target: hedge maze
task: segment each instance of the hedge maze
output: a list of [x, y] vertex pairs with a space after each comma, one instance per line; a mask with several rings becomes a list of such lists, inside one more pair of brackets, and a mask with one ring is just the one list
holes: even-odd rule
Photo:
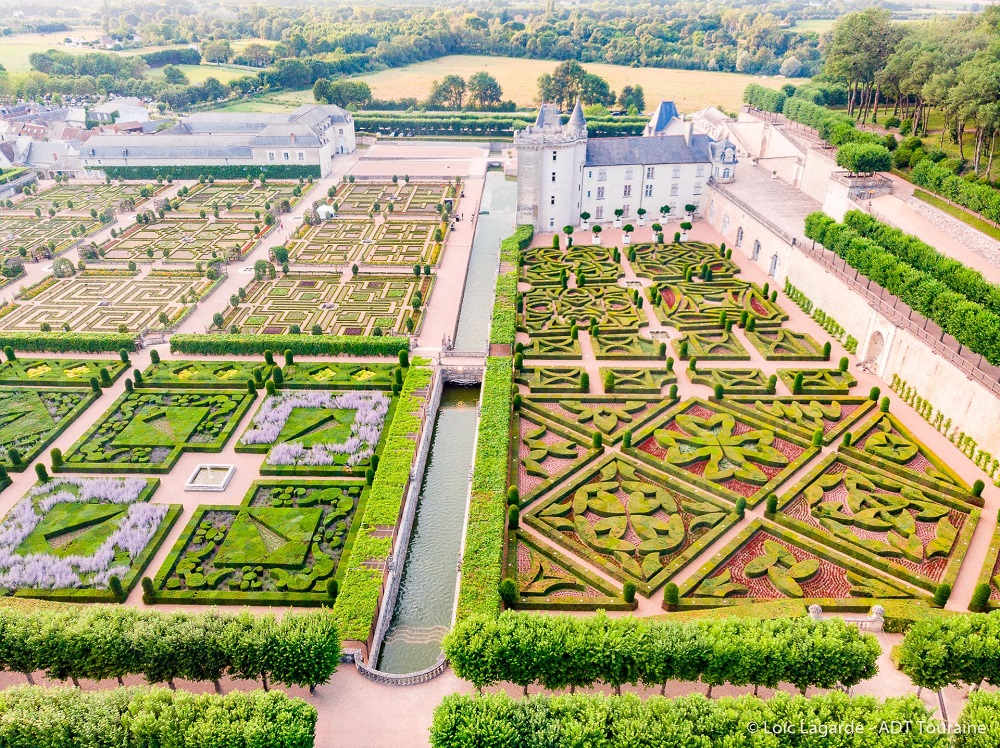
[[336, 219], [305, 227], [298, 232], [298, 237], [288, 243], [289, 257], [294, 263], [341, 266], [356, 263], [404, 266], [427, 263], [436, 264], [434, 233], [440, 224], [435, 221], [413, 221], [395, 219], [378, 222], [368, 220]]
[[457, 204], [457, 199], [451, 194], [452, 188], [443, 183], [407, 183], [401, 178], [397, 184], [360, 182], [340, 184], [334, 199], [338, 205], [338, 214], [367, 214], [374, 211], [376, 203], [384, 210], [391, 203], [393, 213], [404, 213], [433, 215], [439, 213], [438, 206], [450, 199]]
[[[45, 323], [55, 330], [62, 328], [76, 332], [117, 333], [123, 324], [131, 332], [140, 332], [146, 329], [161, 329], [176, 323], [191, 308], [190, 304], [207, 294], [213, 287], [212, 282], [199, 275], [156, 273], [141, 277], [87, 271], [77, 276], [63, 279], [50, 278], [40, 292], [28, 299], [18, 299], [15, 309], [0, 318], [0, 330], [38, 332]], [[166, 314], [169, 321], [166, 326], [160, 319], [160, 314]]]
[[[667, 610], [739, 605], [759, 601], [796, 600], [836, 608], [866, 607], [878, 600], [928, 601], [939, 585], [953, 585], [983, 503], [951, 467], [915, 438], [878, 397], [850, 395], [858, 380], [843, 366], [831, 368], [832, 345], [790, 327], [775, 291], [739, 279], [739, 267], [724, 249], [691, 242], [626, 248], [544, 246], [525, 249], [519, 256], [511, 458], [508, 479], [509, 527], [504, 575], [514, 583], [503, 594], [509, 608], [582, 610], [631, 608], [631, 593], [663, 597]], [[1000, 599], [1000, 538], [982, 571], [995, 601]], [[684, 569], [686, 580], [677, 592], [658, 592]], [[745, 516], [746, 507], [762, 507], [764, 519]]]
[[4, 259], [19, 255], [22, 248], [29, 257], [37, 250], [51, 252], [52, 256], [61, 254], [78, 240], [100, 229], [100, 224], [89, 217], [83, 218], [63, 218], [5, 217], [0, 215], [0, 258]]
[[185, 528], [184, 532], [154, 580], [158, 598], [162, 601], [237, 604], [279, 604], [318, 605], [331, 600], [327, 583], [333, 580], [369, 492], [362, 479], [307, 481], [256, 480], [239, 506], [200, 506]]
[[286, 199], [292, 208], [301, 198], [294, 193], [301, 194], [310, 187], [292, 182], [267, 182], [263, 184], [233, 181], [219, 181], [210, 183], [200, 183], [190, 187], [187, 195], [183, 197], [177, 210], [183, 213], [198, 213], [203, 210], [210, 214], [216, 209], [229, 216], [253, 216], [258, 213], [273, 209], [277, 212], [277, 206]]
[[407, 320], [413, 319], [413, 329], [417, 328], [422, 313], [413, 307], [418, 291], [424, 304], [429, 298], [433, 284], [432, 278], [400, 275], [360, 275], [343, 281], [340, 276], [291, 274], [274, 280], [255, 281], [249, 287], [244, 302], [226, 312], [225, 326], [237, 325], [242, 333], [281, 334], [296, 326], [303, 332], [308, 332], [318, 324], [327, 335], [371, 335], [377, 327], [384, 334], [405, 333]]
[[67, 452], [63, 469], [79, 472], [132, 472], [167, 473], [184, 451], [207, 452], [220, 452], [255, 398], [246, 391], [228, 391], [205, 389], [178, 389], [126, 392], [111, 407]]
[[108, 240], [98, 249], [106, 262], [143, 262], [162, 261], [174, 263], [186, 263], [205, 262], [215, 259], [225, 259], [231, 256], [242, 258], [266, 232], [267, 228], [263, 223], [250, 220], [217, 219], [213, 221], [193, 219], [166, 218], [150, 224], [134, 224], [116, 238]]

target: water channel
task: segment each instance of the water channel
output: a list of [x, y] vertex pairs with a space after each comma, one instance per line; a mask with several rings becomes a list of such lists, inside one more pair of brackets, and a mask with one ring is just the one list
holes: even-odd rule
[[[391, 623], [382, 648], [378, 669], [391, 673], [411, 673], [432, 666], [439, 656], [441, 640], [451, 625], [461, 539], [476, 433], [479, 387], [447, 386], [444, 390], [434, 426], [429, 456], [420, 491], [414, 524]], [[486, 351], [500, 241], [513, 232], [516, 198], [516, 182], [506, 180], [502, 172], [487, 173], [481, 210], [478, 220], [454, 348], [465, 351]]]

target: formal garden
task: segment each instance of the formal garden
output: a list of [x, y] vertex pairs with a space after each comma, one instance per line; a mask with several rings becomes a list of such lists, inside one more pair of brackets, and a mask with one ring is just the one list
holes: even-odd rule
[[219, 219], [165, 218], [155, 222], [132, 224], [97, 248], [98, 255], [104, 262], [135, 263], [158, 261], [170, 263], [186, 263], [209, 262], [213, 260], [242, 259], [270, 229], [264, 221], [256, 221], [252, 218], [244, 219]]
[[[861, 393], [844, 357], [836, 366], [831, 345], [790, 326], [777, 290], [742, 280], [729, 249], [696, 242], [625, 247], [565, 246], [560, 243], [511, 251], [506, 257], [519, 282], [516, 294], [497, 301], [514, 309], [510, 443], [504, 493], [506, 541], [498, 582], [504, 604], [515, 609], [584, 610], [634, 608], [637, 595], [655, 598], [666, 610], [686, 610], [792, 600], [845, 609], [867, 609], [875, 600], [925, 605], [946, 600], [980, 515], [982, 486], [970, 486], [901, 423], [877, 389]], [[983, 576], [1000, 600], [999, 540]]]
[[0, 258], [4, 259], [17, 256], [32, 257], [36, 251], [51, 256], [59, 255], [79, 240], [101, 229], [101, 224], [90, 217], [82, 218], [69, 218], [63, 217], [49, 218], [0, 216]]
[[5, 209], [0, 208], [0, 216], [5, 212], [20, 213], [34, 213], [36, 209], [47, 215], [50, 210], [58, 214], [81, 214], [95, 217], [110, 210], [133, 210], [149, 199], [166, 189], [166, 185], [138, 184], [102, 184], [64, 183], [54, 185], [42, 191], [15, 202]]
[[458, 201], [455, 186], [444, 183], [430, 182], [412, 183], [406, 178], [399, 177], [390, 182], [364, 182], [346, 181], [339, 185], [333, 198], [338, 213], [355, 215], [377, 213], [384, 209], [394, 213], [423, 214], [430, 217], [441, 212], [441, 206], [449, 199], [454, 206]]
[[292, 273], [273, 280], [264, 279], [251, 282], [242, 297], [224, 311], [220, 326], [229, 329], [236, 327], [243, 334], [315, 333], [345, 336], [369, 336], [375, 334], [404, 334], [418, 331], [423, 314], [422, 309], [429, 302], [433, 284], [433, 276], [360, 274], [344, 281], [340, 276], [318, 274]]
[[13, 305], [8, 305], [0, 316], [0, 330], [32, 332], [62, 330], [68, 332], [115, 333], [124, 332], [139, 333], [147, 329], [169, 329], [174, 327], [190, 313], [198, 301], [208, 295], [218, 283], [205, 277], [204, 273], [193, 270], [154, 270], [140, 277], [136, 271], [86, 270], [77, 274], [70, 263], [65, 277], [49, 276], [33, 286], [21, 289]]
[[204, 181], [183, 189], [184, 191], [176, 210], [182, 213], [213, 213], [217, 210], [229, 217], [258, 218], [265, 211], [287, 212], [308, 192], [311, 186], [292, 182], [265, 181], [262, 185], [260, 182], [214, 181]]
[[437, 265], [440, 256], [444, 232], [441, 224], [432, 220], [408, 220], [405, 215], [378, 221], [344, 218], [329, 220], [318, 224], [302, 226], [287, 246], [290, 262], [308, 265], [350, 266], [354, 264], [367, 264], [411, 267], [417, 264]]

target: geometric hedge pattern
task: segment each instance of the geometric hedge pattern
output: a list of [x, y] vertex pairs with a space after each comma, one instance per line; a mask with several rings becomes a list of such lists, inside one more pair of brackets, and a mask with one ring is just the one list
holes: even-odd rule
[[101, 248], [106, 262], [147, 262], [158, 261], [187, 263], [204, 262], [217, 258], [226, 259], [232, 252], [241, 257], [251, 250], [255, 243], [268, 230], [265, 225], [252, 219], [237, 220], [219, 219], [211, 222], [197, 219], [162, 219], [157, 222], [145, 225], [133, 224], [117, 238], [108, 240]]
[[304, 184], [301, 188], [297, 183], [268, 182], [264, 184], [230, 181], [226, 182], [204, 183], [191, 186], [187, 194], [183, 197], [177, 210], [183, 213], [197, 213], [203, 209], [210, 215], [216, 207], [227, 215], [253, 215], [257, 211], [262, 212], [276, 207], [282, 200], [288, 200], [291, 208], [301, 199], [294, 194], [297, 188], [301, 193], [309, 189]]
[[297, 238], [287, 244], [291, 261], [304, 264], [341, 265], [357, 263], [410, 266], [432, 262], [433, 233], [441, 225], [434, 221], [385, 220], [380, 223], [367, 220], [329, 220], [317, 225], [302, 227]]
[[[0, 260], [18, 255], [18, 248], [24, 248], [30, 257], [33, 251], [51, 246], [53, 255], [57, 255], [66, 249], [84, 235], [95, 232], [100, 228], [100, 224], [89, 217], [83, 218], [64, 218], [6, 217], [0, 216]], [[78, 236], [72, 236], [75, 230]]]

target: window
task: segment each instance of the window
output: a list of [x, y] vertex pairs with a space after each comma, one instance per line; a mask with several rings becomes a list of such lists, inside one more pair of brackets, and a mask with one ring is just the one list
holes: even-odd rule
[[587, 193], [587, 198], [589, 199], [591, 196], [591, 192], [589, 189]]
[[552, 153], [552, 160], [553, 162], [557, 161], [557, 153], [558, 152], [554, 151]]
[[630, 206], [628, 205], [624, 205], [623, 208], [623, 218], [627, 219], [630, 215]]
[[551, 175], [551, 182], [555, 183], [556, 181], [556, 172], [552, 172]]
[[647, 183], [644, 190], [644, 196], [648, 198], [653, 196], [653, 185]]
[[737, 232], [736, 239], [736, 246], [741, 248], [744, 234], [742, 227], [739, 227]]
[[721, 231], [724, 235], [726, 233], [729, 227], [729, 217], [727, 213], [723, 217], [721, 227]]
[[678, 184], [675, 183], [671, 185], [670, 194], [672, 196], [678, 196], [679, 189]]
[[305, 156], [304, 152], [300, 151], [297, 153], [298, 161], [300, 162], [304, 162], [305, 160]]
[[605, 189], [603, 186], [597, 188], [597, 200], [604, 200], [605, 196]]
[[607, 179], [607, 172], [605, 169], [601, 169], [599, 170], [598, 171], [598, 181], [606, 181]]
[[625, 171], [625, 177], [624, 175], [625, 180], [629, 180], [633, 179], [633, 169], [631, 168], [626, 168]]
[[623, 190], [623, 197], [627, 198], [631, 196], [632, 187], [633, 186], [629, 184], [625, 184]]
[[729, 168], [725, 168], [722, 175], [723, 179], [729, 179], [730, 177], [731, 171]]
[[697, 183], [694, 187], [693, 192], [696, 195], [701, 195], [702, 193], [702, 185]]
[[752, 250], [751, 259], [755, 261], [758, 259], [760, 253], [761, 247], [759, 240], [755, 240], [753, 246]]
[[681, 172], [680, 167], [673, 167], [672, 172], [672, 178], [676, 179], [680, 178], [681, 174]]
[[699, 164], [696, 168], [696, 177], [700, 178], [704, 176], [704, 166]]
[[290, 156], [289, 152], [283, 152], [283, 159], [284, 161], [288, 161], [290, 160]]
[[595, 220], [599, 221], [604, 219], [604, 206], [597, 206], [595, 209]]
[[342, 128], [339, 129], [339, 134], [342, 135], [344, 135], [344, 129]]
[[275, 161], [275, 153], [273, 152], [268, 152], [268, 160], [271, 162]]
[[654, 178], [654, 167], [651, 166], [646, 168], [646, 179], [650, 179]]
[[550, 198], [550, 205], [555, 205], [555, 195], [552, 195]]
[[592, 170], [588, 170], [587, 176], [589, 180], [590, 179], [593, 178], [593, 172]]

